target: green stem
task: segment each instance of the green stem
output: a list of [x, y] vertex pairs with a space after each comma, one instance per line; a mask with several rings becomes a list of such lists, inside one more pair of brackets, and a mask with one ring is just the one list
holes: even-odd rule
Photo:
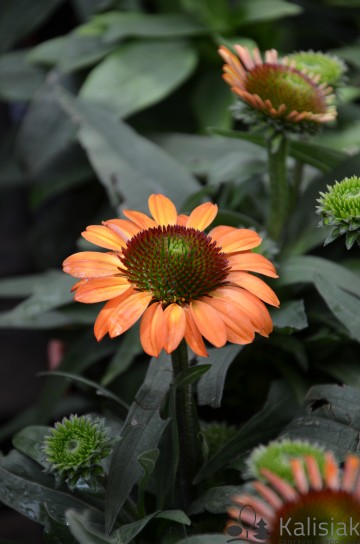
[[[192, 483], [198, 467], [199, 452], [198, 425], [196, 414], [196, 409], [193, 398], [191, 385], [186, 385], [176, 390], [176, 420], [177, 426], [179, 447], [178, 490], [183, 507], [189, 505], [193, 498], [194, 492], [194, 487]], [[174, 380], [181, 371], [189, 367], [188, 352], [185, 340], [182, 340], [177, 349], [173, 352], [171, 356], [174, 375]]]
[[278, 135], [276, 139], [269, 139], [267, 148], [268, 152], [268, 158], [270, 185], [270, 212], [268, 220], [267, 230], [272, 238], [277, 241], [281, 238], [286, 221], [288, 217], [290, 206], [290, 188], [287, 179], [286, 164], [286, 160], [288, 149], [288, 141], [285, 135]]

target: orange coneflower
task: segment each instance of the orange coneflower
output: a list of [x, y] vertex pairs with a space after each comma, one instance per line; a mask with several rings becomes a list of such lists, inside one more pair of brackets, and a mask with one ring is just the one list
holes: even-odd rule
[[220, 46], [219, 53], [225, 61], [223, 78], [248, 108], [244, 115], [244, 119], [251, 118], [251, 112], [260, 114], [263, 120], [267, 119], [271, 123], [283, 123], [287, 129], [294, 130], [304, 129], [331, 121], [336, 118], [336, 109], [333, 104], [335, 99], [331, 88], [325, 83], [319, 83], [320, 76], [295, 68], [295, 61], [285, 58], [279, 60], [277, 50], [270, 50], [265, 52], [265, 60], [264, 62], [257, 47], [251, 52], [246, 48], [239, 45], [233, 45], [238, 57], [224, 46]]
[[[257, 495], [247, 493], [234, 498], [235, 506], [228, 510], [232, 520], [227, 523], [226, 534], [231, 537], [230, 541], [247, 541], [277, 544], [287, 541], [293, 543], [302, 542], [302, 537], [309, 544], [339, 542], [354, 542], [359, 540], [360, 524], [360, 459], [352, 454], [347, 456], [342, 474], [331, 452], [326, 452], [324, 468], [322, 474], [317, 460], [312, 455], [290, 460], [291, 470], [295, 484], [293, 485], [268, 469], [260, 470], [265, 481], [255, 481], [253, 485]], [[246, 524], [246, 539], [244, 528]]]
[[263, 256], [250, 252], [262, 242], [260, 236], [255, 231], [224, 226], [215, 227], [207, 235], [203, 230], [215, 219], [217, 206], [209, 202], [196, 207], [189, 216], [177, 214], [174, 204], [164, 195], [152, 194], [148, 201], [152, 219], [140, 211], [124, 210], [125, 219], [111, 219], [100, 225], [89, 226], [82, 234], [85, 239], [111, 251], [106, 253], [87, 251], [73, 254], [63, 262], [64, 271], [82, 280], [73, 287], [76, 301], [87, 303], [108, 301], [98, 315], [94, 329], [98, 341], [107, 334], [114, 338], [126, 331], [141, 317], [140, 334], [142, 346], [149, 355], [158, 356], [161, 350], [172, 353], [184, 337], [192, 351], [201, 356], [207, 355], [203, 337], [218, 348], [228, 341], [244, 345], [253, 341], [255, 332], [267, 337], [272, 329], [272, 322], [267, 309], [262, 301], [278, 307], [279, 302], [274, 292], [258, 277], [247, 272], [251, 271], [273, 277], [277, 275], [272, 263]]

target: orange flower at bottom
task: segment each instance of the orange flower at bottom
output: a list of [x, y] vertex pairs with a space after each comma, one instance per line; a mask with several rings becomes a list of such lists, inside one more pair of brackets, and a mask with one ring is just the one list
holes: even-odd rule
[[273, 277], [277, 275], [272, 263], [262, 256], [249, 251], [262, 243], [259, 235], [251, 230], [222, 226], [215, 227], [207, 234], [202, 230], [209, 226], [217, 214], [217, 206], [209, 202], [196, 207], [189, 216], [178, 215], [174, 205], [166, 196], [153, 194], [148, 202], [152, 218], [139, 211], [124, 210], [125, 219], [111, 219], [100, 225], [89, 226], [82, 234], [86, 240], [110, 251], [105, 253], [88, 251], [73, 254], [63, 262], [64, 271], [81, 280], [73, 286], [76, 301], [87, 303], [108, 301], [98, 315], [94, 328], [96, 339], [101, 340], [107, 333], [112, 337], [118, 336], [130, 328], [141, 316], [140, 337], [144, 352], [157, 357], [163, 348], [168, 354], [175, 350], [183, 338], [197, 355], [207, 356], [203, 337], [216, 347], [222, 347], [228, 341], [239, 344], [246, 344], [253, 341], [255, 332], [267, 337], [272, 330], [272, 322], [264, 302], [278, 307], [279, 302], [274, 292], [259, 278], [248, 272], [254, 272]]

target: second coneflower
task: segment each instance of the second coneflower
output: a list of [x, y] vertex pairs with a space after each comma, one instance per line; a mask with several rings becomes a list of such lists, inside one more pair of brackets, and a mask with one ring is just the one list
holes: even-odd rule
[[257, 233], [251, 230], [222, 226], [215, 227], [207, 235], [204, 231], [217, 215], [217, 206], [208, 202], [195, 208], [189, 216], [179, 215], [173, 203], [166, 196], [153, 194], [148, 200], [152, 218], [141, 212], [130, 210], [123, 211], [127, 219], [111, 219], [100, 225], [89, 226], [82, 235], [86, 240], [110, 251], [104, 252], [83, 251], [70, 256], [63, 263], [64, 271], [81, 280], [74, 287], [76, 301], [87, 303], [107, 301], [97, 317], [94, 328], [96, 339], [101, 340], [107, 333], [113, 338], [127, 331], [141, 316], [140, 335], [143, 348], [149, 355], [158, 356], [161, 350], [172, 353], [184, 338], [192, 350], [201, 357], [207, 355], [203, 337], [218, 348], [228, 341], [240, 344], [252, 343], [256, 332], [267, 337], [272, 329], [272, 321], [264, 302], [278, 307], [279, 302], [273, 291], [258, 277], [248, 272], [254, 272], [273, 277], [277, 275], [272, 263], [262, 256], [250, 251], [261, 243], [261, 239]]
[[335, 119], [336, 115], [336, 109], [334, 105], [334, 97], [331, 87], [324, 83], [319, 84], [319, 77], [306, 71], [295, 68], [295, 63], [289, 59], [279, 59], [276, 50], [265, 51], [265, 60], [263, 60], [258, 49], [254, 49], [251, 53], [247, 48], [238, 45], [234, 45], [237, 56], [224, 46], [220, 46], [219, 53], [225, 62], [223, 77], [230, 86], [232, 90], [248, 108], [243, 114], [244, 119], [249, 121], [268, 121], [279, 130], [311, 130], [317, 126]]

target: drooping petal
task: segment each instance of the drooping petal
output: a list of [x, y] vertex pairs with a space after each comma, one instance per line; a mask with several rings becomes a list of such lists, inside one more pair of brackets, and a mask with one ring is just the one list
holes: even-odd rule
[[142, 315], [152, 299], [152, 294], [147, 292], [137, 292], [132, 289], [132, 293], [119, 303], [107, 317], [108, 323], [108, 328], [109, 336], [113, 338], [120, 335], [130, 328], [139, 318]]
[[186, 317], [186, 322], [185, 339], [190, 348], [193, 352], [199, 356], [206, 357], [208, 356], [204, 342], [198, 328], [195, 323], [190, 310], [189, 307], [185, 306], [184, 309]]
[[133, 210], [124, 210], [123, 212], [125, 216], [142, 229], [144, 229], [153, 228], [157, 226], [154, 220], [152, 219], [142, 212]]
[[105, 336], [108, 331], [108, 324], [109, 326], [108, 318], [110, 314], [114, 311], [114, 309], [133, 293], [133, 289], [130, 289], [121, 295], [115, 298], [108, 301], [100, 311], [94, 324], [94, 333], [98, 342]]
[[326, 452], [325, 455], [324, 478], [326, 484], [328, 488], [333, 489], [338, 489], [340, 484], [339, 473], [339, 467], [333, 456], [330, 452]]
[[63, 271], [77, 278], [93, 278], [109, 276], [119, 273], [119, 267], [121, 264], [117, 255], [106, 253], [86, 251], [76, 253], [68, 257], [63, 263]]
[[160, 226], [175, 225], [177, 222], [177, 212], [175, 206], [170, 199], [160, 194], [152, 194], [148, 200], [149, 209], [152, 215], [156, 222]]
[[186, 320], [185, 313], [182, 307], [177, 304], [173, 303], [168, 306], [164, 311], [165, 327], [165, 333], [164, 348], [167, 353], [172, 353], [178, 346], [183, 338], [184, 338], [186, 326]]
[[125, 241], [119, 237], [119, 235], [103, 225], [91, 225], [86, 228], [86, 231], [81, 233], [84, 238], [88, 241], [101, 247], [112, 250], [119, 251], [126, 245]]
[[260, 472], [272, 486], [285, 500], [290, 502], [295, 500], [298, 497], [298, 493], [290, 483], [286, 481], [276, 474], [265, 468], [261, 468]]
[[124, 245], [126, 246], [126, 242], [141, 231], [141, 228], [133, 222], [128, 220], [114, 218], [103, 223], [109, 228], [109, 229], [115, 233], [124, 241]]
[[251, 252], [239, 253], [241, 254], [230, 255], [228, 258], [229, 264], [234, 271], [250, 271], [262, 274], [271, 277], [277, 278], [278, 276], [274, 266], [268, 259], [261, 255], [256, 253]]
[[221, 347], [225, 345], [227, 338], [227, 333], [225, 325], [219, 313], [211, 306], [207, 303], [201, 300], [197, 300], [190, 303], [190, 310], [195, 323], [201, 334], [212, 344], [217, 347]]
[[222, 251], [226, 253], [235, 253], [244, 251], [252, 249], [260, 245], [262, 240], [260, 236], [255, 232], [249, 229], [236, 229], [227, 233], [217, 239], [218, 245], [222, 246]]
[[227, 333], [227, 340], [233, 343], [240, 344], [246, 344], [252, 342], [255, 336], [254, 327], [244, 312], [229, 302], [219, 298], [208, 298], [208, 304], [214, 308], [220, 315], [225, 324]]
[[140, 338], [143, 349], [150, 356], [157, 357], [164, 346], [165, 334], [165, 325], [164, 314], [161, 303], [153, 303], [145, 311], [142, 317], [140, 325]]
[[76, 301], [84, 303], [93, 303], [100, 302], [114, 298], [125, 292], [130, 286], [126, 278], [119, 276], [109, 276], [111, 277], [88, 279], [90, 280], [83, 280], [77, 288], [74, 298]]
[[252, 293], [265, 302], [271, 305], [278, 307], [280, 304], [279, 300], [273, 290], [262, 280], [256, 276], [245, 272], [237, 271], [231, 271], [228, 275], [228, 281], [232, 282], [241, 287], [247, 290]]
[[187, 222], [186, 227], [195, 229], [199, 230], [203, 230], [207, 228], [212, 222], [216, 216], [218, 212], [218, 206], [209, 202], [207, 202], [196, 207], [191, 213], [189, 217]]

